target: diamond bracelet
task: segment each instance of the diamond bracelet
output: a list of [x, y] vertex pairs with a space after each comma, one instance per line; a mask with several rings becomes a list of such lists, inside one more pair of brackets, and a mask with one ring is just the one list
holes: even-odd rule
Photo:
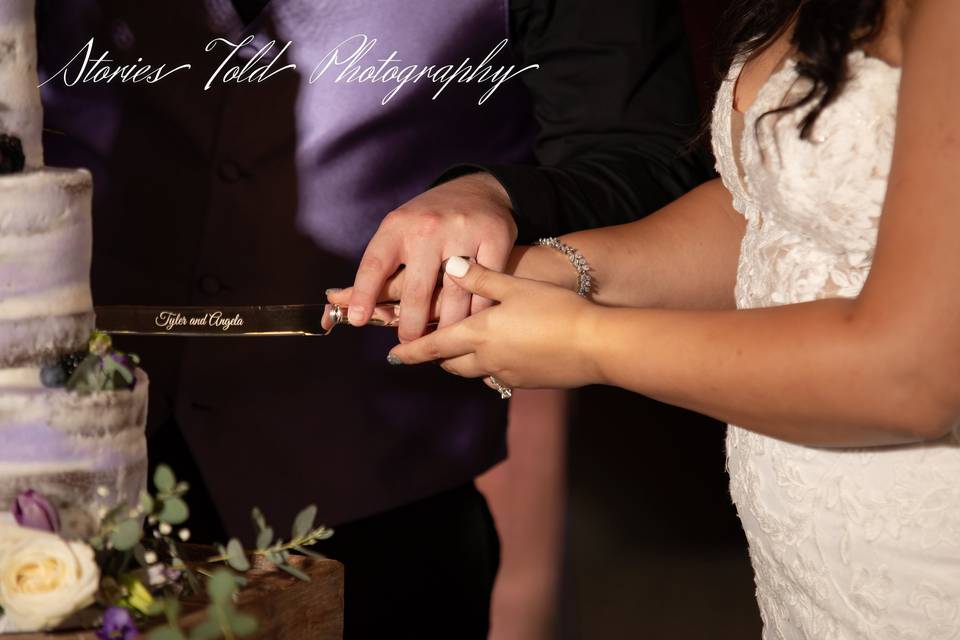
[[554, 249], [566, 256], [577, 272], [578, 278], [577, 295], [585, 298], [590, 294], [593, 283], [590, 273], [590, 267], [586, 260], [579, 251], [555, 238], [555, 237], [539, 239], [535, 244], [539, 246], [549, 247]]

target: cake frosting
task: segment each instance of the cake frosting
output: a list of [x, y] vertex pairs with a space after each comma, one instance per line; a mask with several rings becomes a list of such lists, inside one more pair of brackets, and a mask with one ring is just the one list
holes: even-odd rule
[[[92, 184], [90, 174], [84, 170], [37, 168], [0, 177], [0, 367], [38, 364], [81, 349], [95, 325], [89, 281], [91, 253], [91, 210]], [[0, 114], [5, 113], [2, 105], [4, 93], [0, 88]], [[13, 0], [13, 4], [27, 4], [22, 0]]]
[[0, 176], [0, 512], [5, 511], [20, 491], [31, 489], [41, 493], [64, 513], [64, 534], [84, 534], [101, 510], [126, 502], [133, 505], [146, 481], [147, 463], [144, 431], [146, 415], [148, 379], [143, 371], [136, 369], [130, 388], [76, 392], [44, 373], [86, 350], [95, 320], [89, 280], [92, 249], [91, 217], [92, 179], [87, 170], [44, 168], [41, 142], [42, 114], [36, 68], [34, 0], [0, 0], [0, 136], [20, 142], [23, 170]]
[[0, 105], [0, 131], [13, 132], [21, 140], [26, 158], [26, 164], [30, 169], [43, 167], [43, 156], [41, 140], [42, 126], [42, 110], [37, 80], [36, 31], [34, 16], [34, 2], [30, 0], [1, 0], [0, 5]]

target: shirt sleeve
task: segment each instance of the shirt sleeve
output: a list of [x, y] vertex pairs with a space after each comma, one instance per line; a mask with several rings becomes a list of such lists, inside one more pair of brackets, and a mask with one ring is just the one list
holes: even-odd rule
[[496, 177], [510, 195], [521, 243], [576, 230], [629, 222], [656, 210], [711, 176], [710, 161], [692, 142], [699, 126], [698, 106], [680, 9], [674, 0], [511, 0], [513, 48], [521, 66], [539, 64], [539, 69], [520, 75], [531, 95], [538, 128], [534, 165], [461, 164], [442, 174], [441, 182], [475, 171], [486, 171]]

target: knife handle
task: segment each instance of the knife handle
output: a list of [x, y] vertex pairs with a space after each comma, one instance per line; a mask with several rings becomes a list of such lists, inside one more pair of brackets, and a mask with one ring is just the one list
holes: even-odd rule
[[[371, 318], [367, 324], [372, 326], [385, 327], [398, 327], [400, 318], [400, 306], [396, 304], [380, 304], [375, 307]], [[348, 314], [348, 306], [328, 304], [324, 320], [324, 328], [329, 332], [339, 325], [349, 325]], [[427, 324], [432, 327], [437, 325], [437, 321], [432, 321]]]

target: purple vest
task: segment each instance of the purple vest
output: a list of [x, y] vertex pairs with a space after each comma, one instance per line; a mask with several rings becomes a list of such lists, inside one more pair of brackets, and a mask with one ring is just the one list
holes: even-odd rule
[[[459, 162], [530, 162], [534, 127], [528, 96], [519, 77], [504, 83], [483, 106], [476, 104], [492, 83], [452, 82], [432, 101], [441, 84], [424, 79], [402, 85], [384, 105], [384, 97], [399, 84], [389, 78], [410, 66], [477, 64], [508, 34], [508, 0], [273, 0], [260, 18], [244, 31], [230, 1], [152, 2], [78, 0], [66, 11], [56, 2], [40, 0], [41, 73], [56, 73], [93, 35], [95, 56], [109, 48], [114, 64], [194, 65], [154, 83], [64, 84], [56, 79], [44, 87], [47, 163], [90, 167], [95, 177], [93, 286], [96, 303], [187, 304], [217, 305], [322, 302], [325, 288], [350, 284], [358, 258], [384, 215], [427, 187], [446, 167]], [[122, 347], [139, 352], [152, 379], [151, 418], [155, 425], [175, 415], [230, 528], [246, 532], [250, 505], [259, 504], [279, 523], [307, 502], [316, 502], [324, 519], [334, 524], [389, 509], [469, 481], [505, 455], [505, 405], [479, 381], [465, 381], [443, 374], [437, 367], [395, 368], [384, 360], [397, 335], [389, 330], [342, 328], [328, 338], [208, 339], [157, 338], [120, 341]], [[226, 66], [243, 65], [273, 38], [278, 43], [252, 66], [297, 64], [259, 83], [206, 83], [230, 50], [222, 43], [206, 54], [204, 46], [218, 36], [238, 43], [247, 33], [256, 38]], [[394, 50], [396, 71], [366, 72], [368, 81], [357, 82], [365, 68], [379, 68]], [[493, 69], [514, 64], [508, 47], [492, 60]], [[344, 40], [336, 60], [318, 78], [315, 71]], [[369, 52], [359, 55], [360, 34], [367, 35]]]

